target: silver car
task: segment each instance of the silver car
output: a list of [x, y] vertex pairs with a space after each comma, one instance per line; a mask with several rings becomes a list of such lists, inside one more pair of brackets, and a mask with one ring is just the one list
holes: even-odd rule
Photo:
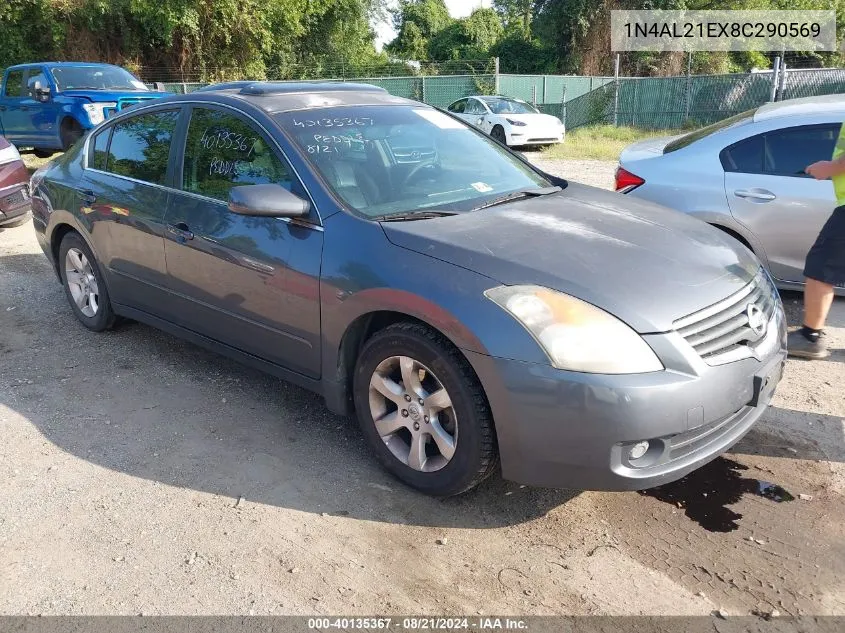
[[820, 160], [830, 160], [845, 114], [845, 95], [830, 95], [767, 104], [682, 136], [650, 139], [633, 144], [622, 152], [616, 176], [616, 189], [631, 196], [646, 199], [692, 215], [727, 232], [750, 248], [767, 267], [781, 289], [802, 288], [804, 260], [821, 228], [836, 206], [832, 182], [814, 180], [803, 171], [807, 165]]

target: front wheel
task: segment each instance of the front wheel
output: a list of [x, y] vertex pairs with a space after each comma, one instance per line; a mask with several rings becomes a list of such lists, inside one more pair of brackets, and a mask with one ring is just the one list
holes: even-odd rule
[[93, 331], [102, 331], [110, 328], [116, 320], [110, 301], [107, 289], [96, 260], [88, 246], [77, 233], [68, 233], [61, 242], [59, 254], [59, 267], [63, 286], [68, 300], [77, 318], [84, 326]]
[[490, 136], [495, 140], [507, 146], [507, 141], [506, 134], [504, 130], [500, 125], [496, 125], [492, 130]]
[[71, 119], [67, 119], [61, 123], [60, 135], [63, 151], [67, 151], [82, 137], [83, 133], [82, 127], [78, 121]]
[[498, 463], [492, 416], [485, 396], [476, 376], [463, 356], [437, 333], [421, 324], [399, 323], [380, 331], [367, 341], [358, 359], [353, 384], [355, 406], [362, 431], [380, 463], [403, 482], [425, 493], [437, 496], [455, 495], [474, 487], [491, 474]]

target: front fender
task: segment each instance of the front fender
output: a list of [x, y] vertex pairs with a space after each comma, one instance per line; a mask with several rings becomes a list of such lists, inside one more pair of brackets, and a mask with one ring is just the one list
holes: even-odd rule
[[729, 216], [723, 212], [717, 212], [705, 210], [690, 210], [688, 214], [713, 226], [722, 229], [727, 229], [735, 233], [744, 239], [750, 245], [753, 252], [768, 269], [768, 262], [764, 247], [755, 234], [743, 224], [736, 220], [733, 216]]

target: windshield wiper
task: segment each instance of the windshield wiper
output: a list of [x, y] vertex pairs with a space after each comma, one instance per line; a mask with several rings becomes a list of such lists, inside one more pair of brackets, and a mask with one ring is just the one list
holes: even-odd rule
[[542, 196], [549, 195], [563, 190], [560, 186], [551, 186], [547, 187], [541, 187], [521, 190], [509, 193], [494, 199], [484, 204], [474, 208], [473, 210], [480, 210], [522, 198]]
[[410, 212], [406, 211], [371, 217], [371, 219], [377, 221], [389, 222], [396, 221], [404, 221], [421, 220], [456, 215], [456, 212], [448, 211], [440, 211]]

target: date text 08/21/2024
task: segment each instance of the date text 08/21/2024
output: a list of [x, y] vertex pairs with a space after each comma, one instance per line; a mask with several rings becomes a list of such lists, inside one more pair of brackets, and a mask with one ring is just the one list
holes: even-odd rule
[[318, 617], [308, 619], [308, 628], [313, 630], [324, 631], [335, 629], [345, 630], [356, 629], [365, 631], [412, 630], [416, 631], [423, 630], [455, 631], [462, 630], [493, 631], [498, 630], [527, 630], [527, 624], [525, 620], [514, 618], [484, 617], [473, 618], [457, 617], [406, 617], [402, 618], [378, 617]]

